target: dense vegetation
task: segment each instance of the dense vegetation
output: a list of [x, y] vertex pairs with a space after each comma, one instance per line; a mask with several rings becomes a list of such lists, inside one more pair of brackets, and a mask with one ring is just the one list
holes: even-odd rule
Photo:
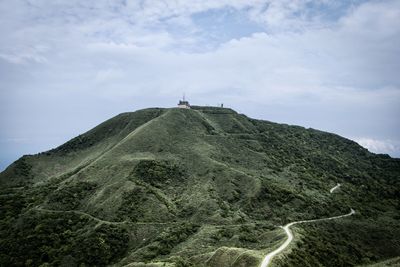
[[182, 224], [177, 224], [163, 232], [156, 238], [147, 246], [139, 253], [140, 257], [146, 260], [150, 260], [156, 258], [156, 257], [170, 254], [173, 248], [182, 242], [186, 240], [198, 230], [199, 225], [191, 223], [180, 223]]
[[312, 224], [302, 226], [304, 229], [303, 233], [308, 237], [299, 242], [294, 250], [282, 262], [282, 266], [316, 266], [321, 264], [324, 266], [355, 266], [361, 264], [369, 264], [383, 258], [389, 258], [395, 255], [400, 255], [400, 246], [397, 239], [400, 235], [400, 230], [397, 226], [399, 223], [389, 218], [381, 218], [377, 220], [378, 224], [370, 221], [361, 221], [355, 219], [341, 223], [322, 222], [318, 225]]
[[184, 175], [184, 171], [175, 164], [164, 161], [146, 160], [141, 160], [136, 166], [133, 173], [133, 176], [137, 177], [143, 181], [157, 187], [161, 187], [167, 183], [174, 181], [181, 182]]
[[47, 205], [54, 209], [59, 210], [70, 210], [78, 208], [80, 204], [84, 201], [86, 197], [92, 193], [95, 190], [96, 186], [94, 183], [84, 182], [78, 182], [75, 184], [69, 185], [56, 190], [50, 193], [48, 197], [49, 200]]
[[[35, 155], [22, 157], [0, 174], [0, 266], [103, 266], [107, 265], [154, 266], [149, 264], [172, 266], [256, 266], [265, 254], [281, 243], [286, 236], [278, 226], [296, 220], [320, 218], [343, 214], [353, 208], [358, 213], [350, 218], [332, 221], [298, 225], [294, 227], [295, 242], [292, 248], [273, 261], [274, 266], [350, 266], [370, 264], [382, 261], [395, 262], [400, 253], [399, 237], [400, 203], [400, 160], [371, 153], [354, 142], [333, 134], [311, 129], [251, 119], [230, 109], [194, 106], [191, 110], [173, 109], [148, 109], [118, 115], [55, 149]], [[328, 192], [337, 182], [343, 184], [333, 195]]]
[[0, 248], [2, 252], [0, 260], [2, 266], [36, 266], [48, 264], [58, 266], [76, 266], [81, 263], [91, 266], [104, 266], [112, 262], [126, 252], [129, 239], [127, 231], [115, 226], [104, 224], [95, 227], [94, 223], [87, 218], [74, 214], [52, 213], [43, 213], [39, 211], [32, 211], [19, 216], [18, 220], [10, 218], [2, 221]]

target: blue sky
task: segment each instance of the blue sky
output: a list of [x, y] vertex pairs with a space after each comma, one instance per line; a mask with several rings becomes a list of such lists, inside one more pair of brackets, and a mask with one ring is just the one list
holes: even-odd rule
[[400, 74], [400, 1], [267, 0], [137, 1], [99, 0], [95, 1], [61, 0], [0, 0], [0, 123], [0, 170], [24, 154], [32, 154], [53, 148], [119, 113], [152, 106], [173, 107], [184, 91], [192, 103], [202, 105], [215, 105], [222, 103], [251, 117], [315, 128], [336, 133], [356, 141], [371, 151], [400, 157]]

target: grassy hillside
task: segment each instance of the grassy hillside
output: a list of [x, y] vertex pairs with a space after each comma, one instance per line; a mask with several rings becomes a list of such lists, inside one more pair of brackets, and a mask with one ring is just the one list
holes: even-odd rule
[[[273, 266], [343, 266], [366, 265], [400, 256], [400, 231], [398, 227], [400, 218], [400, 160], [370, 153], [354, 142], [336, 135], [315, 130], [251, 119], [230, 109], [206, 107], [194, 107], [190, 110], [156, 108], [121, 114], [53, 150], [21, 158], [0, 174], [1, 191], [0, 196], [0, 266], [7, 266], [106, 266], [258, 266], [264, 255], [281, 244], [286, 236], [279, 226], [291, 221], [327, 217], [347, 213], [351, 207], [357, 211], [356, 215], [341, 220], [294, 226], [295, 243], [272, 262]], [[343, 185], [332, 194], [328, 192], [337, 182]]]

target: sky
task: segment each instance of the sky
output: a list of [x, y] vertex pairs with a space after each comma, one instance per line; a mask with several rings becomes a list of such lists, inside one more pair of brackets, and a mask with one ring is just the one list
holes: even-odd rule
[[192, 105], [223, 105], [254, 118], [308, 127], [335, 133], [355, 141], [375, 153], [383, 153], [400, 158], [400, 1], [318, 0], [101, 0], [92, 1], [71, 0], [0, 0], [0, 171], [24, 154], [33, 154], [53, 148], [120, 113], [150, 107], [174, 107], [184, 92]]

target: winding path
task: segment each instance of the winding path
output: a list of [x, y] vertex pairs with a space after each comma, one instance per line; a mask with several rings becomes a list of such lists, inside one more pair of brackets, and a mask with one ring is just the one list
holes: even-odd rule
[[64, 210], [66, 211], [60, 210], [51, 210], [43, 208], [39, 206], [37, 206], [33, 208], [33, 209], [38, 211], [52, 213], [71, 213], [88, 217], [89, 218], [98, 222], [99, 223], [113, 225], [119, 225], [128, 223], [127, 221], [123, 221], [119, 222], [109, 221], [103, 220], [87, 213], [82, 211], [74, 210]]
[[340, 183], [336, 183], [338, 184], [334, 187], [330, 189], [330, 193], [332, 193], [342, 185]]
[[[285, 232], [287, 236], [287, 238], [285, 242], [279, 247], [273, 251], [266, 255], [260, 266], [261, 267], [267, 267], [270, 263], [272, 260], [272, 258], [281, 252], [292, 242], [293, 238], [293, 234], [291, 230], [290, 231], [290, 227], [296, 224], [307, 223], [322, 221], [328, 220], [332, 220], [350, 216], [356, 213], [355, 212], [352, 208], [349, 213], [342, 215], [325, 218], [308, 220], [297, 221], [289, 223], [284, 226], [280, 226]], [[336, 186], [331, 189], [330, 190], [330, 194], [331, 193], [342, 185], [338, 184]]]
[[171, 225], [178, 224], [181, 222], [132, 222], [127, 220], [121, 221], [109, 221], [98, 218], [88, 213], [82, 211], [74, 210], [52, 210], [40, 207], [41, 206], [37, 206], [32, 208], [32, 210], [39, 211], [39, 212], [56, 213], [65, 213], [81, 215], [98, 222], [98, 224], [94, 227], [98, 227], [100, 224], [117, 225]]

